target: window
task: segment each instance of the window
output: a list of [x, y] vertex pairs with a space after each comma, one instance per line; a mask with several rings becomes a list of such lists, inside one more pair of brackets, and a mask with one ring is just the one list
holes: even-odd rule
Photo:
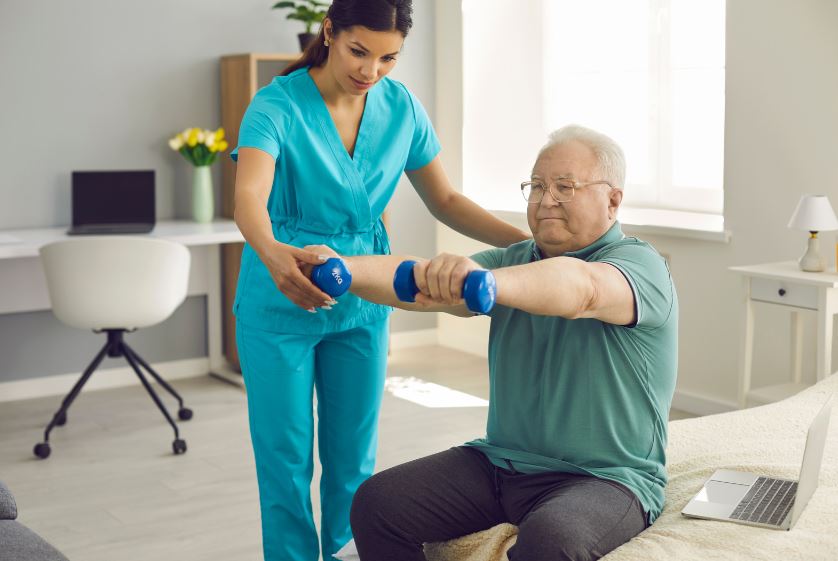
[[567, 123], [579, 123], [610, 135], [623, 147], [628, 162], [624, 206], [721, 214], [723, 202], [725, 0], [463, 0], [464, 104], [464, 186], [466, 194], [490, 210], [523, 210], [517, 185], [529, 176], [534, 157], [549, 132]]

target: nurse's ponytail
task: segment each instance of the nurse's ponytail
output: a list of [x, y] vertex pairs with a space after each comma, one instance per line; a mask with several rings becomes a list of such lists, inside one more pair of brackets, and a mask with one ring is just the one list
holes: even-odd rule
[[[365, 27], [374, 31], [398, 31], [406, 37], [412, 25], [412, 0], [334, 0], [327, 12], [326, 17], [332, 22], [332, 33], [334, 37], [345, 29], [358, 25]], [[325, 44], [325, 32], [322, 24], [317, 35], [305, 50], [300, 58], [282, 71], [280, 75], [287, 75], [303, 67], [318, 67], [324, 65], [328, 57], [329, 48]]]

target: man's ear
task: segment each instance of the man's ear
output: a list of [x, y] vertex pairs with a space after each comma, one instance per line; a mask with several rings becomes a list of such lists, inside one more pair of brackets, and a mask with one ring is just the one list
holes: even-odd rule
[[623, 197], [623, 189], [611, 189], [611, 192], [609, 194], [609, 215], [612, 219], [616, 214], [616, 212], [620, 205], [622, 201]]

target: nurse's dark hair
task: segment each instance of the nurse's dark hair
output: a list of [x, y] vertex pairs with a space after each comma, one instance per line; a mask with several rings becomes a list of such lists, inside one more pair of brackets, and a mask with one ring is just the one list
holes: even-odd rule
[[[332, 22], [332, 37], [336, 36], [342, 31], [354, 26], [359, 25], [375, 31], [399, 31], [405, 38], [412, 26], [412, 0], [334, 0], [327, 12], [326, 17]], [[323, 65], [327, 60], [329, 47], [324, 46], [325, 34], [322, 24], [319, 32], [299, 59], [284, 69], [280, 75], [286, 75], [305, 66], [317, 67]]]

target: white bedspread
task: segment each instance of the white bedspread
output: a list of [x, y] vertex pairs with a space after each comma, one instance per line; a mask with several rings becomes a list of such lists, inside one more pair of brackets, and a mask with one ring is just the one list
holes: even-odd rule
[[[838, 403], [834, 403], [822, 466], [819, 486], [794, 528], [790, 531], [763, 529], [725, 522], [689, 519], [679, 513], [716, 469], [724, 468], [798, 480], [808, 426], [828, 397], [838, 389], [838, 373], [797, 395], [770, 405], [700, 418], [674, 421], [669, 424], [669, 443], [667, 451], [667, 468], [670, 476], [663, 513], [650, 528], [602, 559], [609, 561], [640, 561], [757, 559], [770, 561], [815, 560], [838, 560]], [[449, 542], [426, 545], [426, 556], [429, 561], [507, 561], [506, 551], [515, 541], [515, 527], [506, 524]]]

